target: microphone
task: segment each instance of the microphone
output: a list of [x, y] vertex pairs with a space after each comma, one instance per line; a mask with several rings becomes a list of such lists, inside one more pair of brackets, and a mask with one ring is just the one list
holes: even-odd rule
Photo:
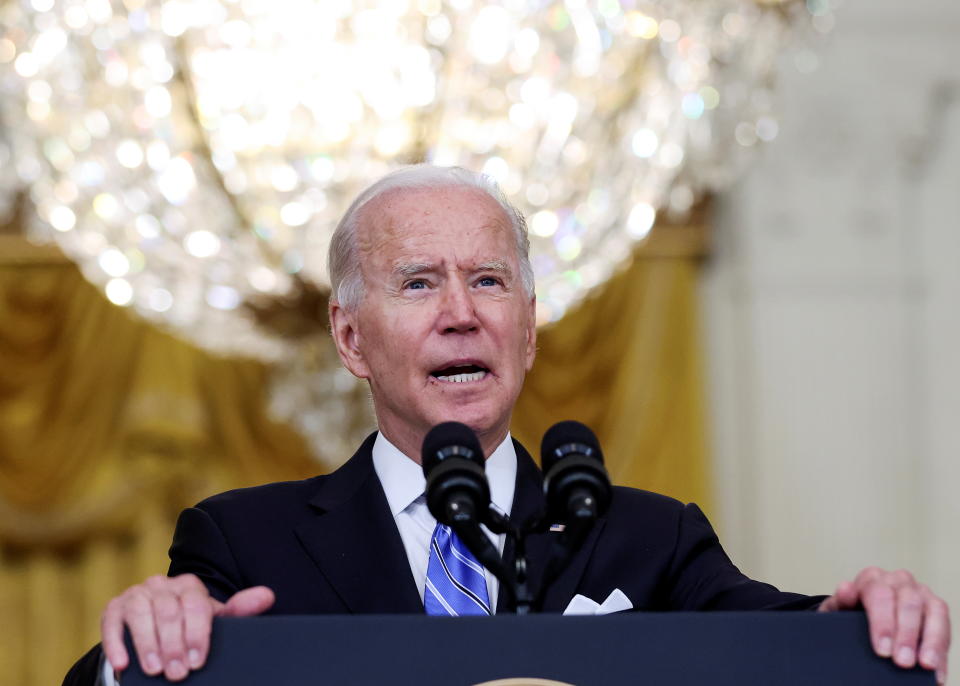
[[426, 478], [426, 494], [429, 511], [441, 523], [451, 526], [458, 522], [481, 522], [490, 503], [490, 491], [484, 470], [484, 456], [476, 435], [468, 426], [458, 422], [445, 422], [433, 427], [424, 438], [421, 455], [423, 472]]
[[564, 421], [554, 425], [544, 435], [541, 445], [541, 462], [544, 479], [543, 485], [546, 501], [546, 516], [550, 522], [566, 524], [562, 534], [552, 539], [549, 558], [542, 578], [540, 590], [534, 605], [538, 609], [542, 608], [549, 587], [556, 581], [585, 541], [597, 518], [606, 513], [612, 497], [612, 489], [608, 475], [603, 465], [602, 453], [595, 435], [587, 426], [575, 421]]
[[490, 570], [501, 582], [501, 588], [507, 592], [508, 597], [515, 595], [514, 583], [496, 547], [479, 526], [488, 519], [491, 499], [489, 485], [485, 475], [483, 451], [473, 430], [460, 422], [446, 422], [433, 427], [424, 438], [421, 454], [423, 471], [426, 478], [426, 497], [429, 510], [438, 521], [450, 527], [484, 567]]
[[612, 495], [612, 489], [609, 477], [603, 465], [603, 457], [596, 435], [584, 424], [574, 421], [563, 421], [552, 426], [543, 437], [541, 445], [541, 457], [548, 517], [553, 521], [569, 524], [591, 524], [608, 509]]

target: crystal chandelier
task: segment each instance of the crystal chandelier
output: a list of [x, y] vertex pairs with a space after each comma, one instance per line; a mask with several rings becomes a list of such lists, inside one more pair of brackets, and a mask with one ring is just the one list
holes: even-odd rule
[[328, 284], [324, 257], [332, 228], [354, 194], [396, 164], [423, 161], [483, 169], [529, 217], [540, 323], [556, 320], [590, 288], [603, 282], [664, 212], [684, 213], [703, 192], [720, 188], [735, 177], [746, 150], [777, 135], [772, 92], [777, 59], [798, 32], [828, 31], [834, 19], [827, 0], [354, 0], [11, 0], [0, 6], [0, 216], [24, 193], [30, 198], [29, 236], [55, 241], [112, 300], [213, 351], [284, 362], [289, 370], [303, 367], [304, 332], [317, 330], [296, 321], [308, 307], [271, 308], [271, 303], [313, 302]]

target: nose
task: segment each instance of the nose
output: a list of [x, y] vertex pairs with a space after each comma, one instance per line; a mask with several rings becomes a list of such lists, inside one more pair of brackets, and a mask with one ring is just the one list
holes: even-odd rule
[[438, 312], [437, 327], [441, 333], [463, 333], [477, 330], [479, 323], [479, 319], [474, 300], [467, 284], [459, 279], [448, 279], [443, 286], [439, 314]]

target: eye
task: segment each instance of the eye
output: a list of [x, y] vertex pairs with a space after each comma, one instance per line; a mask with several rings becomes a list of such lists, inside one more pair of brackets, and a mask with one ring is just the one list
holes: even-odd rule
[[500, 281], [495, 277], [490, 276], [486, 276], [479, 279], [478, 284], [479, 286], [488, 287], [499, 285]]
[[404, 286], [404, 289], [415, 290], [419, 290], [426, 289], [428, 286], [427, 282], [423, 279], [416, 279], [407, 282]]

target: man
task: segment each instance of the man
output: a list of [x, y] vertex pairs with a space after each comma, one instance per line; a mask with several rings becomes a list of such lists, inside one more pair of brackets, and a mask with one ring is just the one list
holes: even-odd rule
[[[422, 612], [436, 602], [431, 576], [435, 523], [422, 500], [423, 478], [418, 463], [423, 436], [435, 424], [453, 419], [476, 430], [486, 458], [493, 503], [520, 521], [543, 505], [538, 472], [523, 448], [510, 439], [508, 428], [513, 407], [535, 356], [534, 290], [524, 221], [489, 179], [461, 169], [420, 165], [389, 174], [359, 196], [336, 229], [329, 254], [333, 290], [329, 310], [332, 333], [343, 364], [370, 385], [379, 429], [345, 466], [328, 476], [222, 494], [182, 513], [171, 549], [171, 577], [154, 577], [111, 600], [102, 618], [103, 651], [112, 668], [122, 672], [131, 660], [121, 641], [124, 624], [130, 628], [140, 661], [147, 672], [178, 681], [205, 662], [213, 616], [244, 616], [262, 613]], [[602, 601], [614, 588], [622, 591], [636, 610], [816, 608], [824, 612], [864, 606], [874, 650], [905, 668], [919, 663], [945, 680], [950, 628], [946, 604], [906, 573], [868, 568], [826, 600], [786, 593], [743, 576], [728, 560], [701, 511], [661, 496], [631, 489], [617, 489], [610, 509], [546, 597], [545, 610], [561, 612], [576, 593]], [[530, 540], [529, 555], [534, 571], [544, 559], [549, 533]], [[95, 648], [68, 678], [81, 684], [101, 658]], [[477, 593], [496, 608], [500, 588], [488, 573]]]

